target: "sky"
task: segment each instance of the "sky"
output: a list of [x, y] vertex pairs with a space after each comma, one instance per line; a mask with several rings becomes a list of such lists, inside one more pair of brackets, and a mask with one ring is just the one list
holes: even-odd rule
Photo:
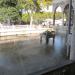
[[61, 7], [58, 7], [56, 11], [58, 12], [62, 12], [62, 11]]

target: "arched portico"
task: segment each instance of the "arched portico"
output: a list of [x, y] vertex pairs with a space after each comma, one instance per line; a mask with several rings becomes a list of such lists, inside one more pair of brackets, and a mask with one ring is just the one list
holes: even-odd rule
[[[75, 9], [75, 1], [73, 0], [72, 1], [71, 11], [70, 13], [70, 8], [69, 3], [70, 5], [70, 0], [64, 0], [61, 1], [59, 0], [59, 2], [55, 2], [53, 5], [53, 10], [54, 14], [53, 19], [53, 25], [55, 25], [55, 15], [57, 7], [60, 6], [62, 8], [63, 12], [64, 13], [65, 13], [67, 21], [67, 23], [66, 23], [68, 27], [68, 31], [67, 38], [68, 36], [67, 41], [67, 51], [69, 52], [67, 52], [69, 55], [70, 60], [75, 60], [75, 20], [74, 22], [75, 18], [75, 11], [74, 13]], [[63, 1], [64, 3], [61, 2]], [[70, 33], [71, 31], [71, 35]], [[56, 0], [54, 0], [54, 1], [55, 1]]]
[[[54, 15], [53, 15], [53, 25], [55, 25], [55, 14], [58, 7], [61, 7], [63, 13], [63, 20], [64, 20], [64, 14], [66, 14], [64, 13], [64, 9], [66, 5], [69, 4], [69, 1], [68, 0], [59, 0], [57, 1], [55, 0], [53, 1], [53, 13], [54, 13]], [[63, 21], [63, 22], [65, 22]], [[64, 23], [63, 24], [64, 24]]]
[[60, 6], [56, 7], [56, 8], [54, 12], [53, 19], [53, 25], [55, 25], [56, 13], [59, 12], [61, 12], [57, 10], [60, 8], [62, 14], [61, 13], [61, 17], [60, 20], [62, 17], [62, 25], [64, 25], [64, 22], [65, 14], [61, 6]]

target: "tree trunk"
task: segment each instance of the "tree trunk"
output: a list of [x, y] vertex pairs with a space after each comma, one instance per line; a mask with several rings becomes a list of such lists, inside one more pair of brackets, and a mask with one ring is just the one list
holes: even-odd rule
[[32, 27], [33, 21], [33, 16], [34, 15], [30, 14], [30, 27]]
[[7, 20], [7, 24], [10, 25], [11, 25], [11, 21], [9, 17]]

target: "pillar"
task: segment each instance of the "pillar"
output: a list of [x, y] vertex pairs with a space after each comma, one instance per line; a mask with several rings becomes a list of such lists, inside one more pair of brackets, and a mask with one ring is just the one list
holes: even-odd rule
[[70, 60], [75, 60], [75, 0], [72, 0], [73, 4], [72, 2], [74, 8], [72, 9], [74, 9], [73, 22], [72, 32], [71, 41], [71, 45], [70, 56]]
[[53, 25], [55, 25], [55, 14], [56, 12], [54, 10], [53, 17]]
[[64, 11], [63, 14], [63, 18], [62, 23], [64, 26]]
[[[71, 45], [70, 56], [70, 60], [75, 60], [75, 21], [74, 23], [74, 24], [72, 28], [72, 32], [71, 41]], [[74, 16], [75, 17], [75, 13]], [[75, 20], [75, 18], [73, 19]]]

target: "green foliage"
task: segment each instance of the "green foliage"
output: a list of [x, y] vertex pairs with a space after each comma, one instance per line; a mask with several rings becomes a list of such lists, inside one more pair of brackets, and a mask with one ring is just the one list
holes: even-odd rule
[[0, 21], [7, 21], [7, 19], [13, 20], [13, 21], [17, 19], [18, 19], [19, 15], [19, 14], [16, 8], [12, 7], [8, 7], [7, 9], [5, 8], [0, 8], [0, 12], [1, 10], [0, 15]]
[[[50, 13], [46, 12], [37, 12], [40, 10], [41, 2], [43, 6], [47, 6], [51, 4], [52, 2], [52, 0], [0, 0], [0, 21], [3, 22], [7, 22], [8, 18], [10, 21], [15, 21], [13, 22], [18, 21], [20, 20], [25, 22], [26, 23], [30, 22], [30, 17], [33, 16], [33, 20], [38, 22], [42, 22], [41, 21], [46, 19], [49, 18], [53, 18], [53, 13], [48, 12]], [[21, 10], [24, 9], [28, 12], [28, 10], [31, 10], [31, 14], [27, 13], [28, 14], [22, 14], [22, 12], [18, 12]], [[62, 13], [56, 13], [56, 19], [58, 19], [62, 17]], [[35, 13], [32, 12], [35, 11]]]
[[30, 22], [30, 18], [29, 14], [23, 14], [22, 17], [22, 21], [26, 23], [29, 23]]
[[15, 7], [17, 3], [17, 0], [0, 0], [0, 7]]
[[19, 13], [18, 11], [20, 11], [16, 8], [17, 4], [17, 0], [0, 0], [0, 21], [2, 22], [6, 22], [7, 23], [9, 19], [10, 23], [12, 20], [14, 22], [20, 18]]
[[34, 10], [35, 6], [34, 2], [32, 1], [34, 0], [17, 0], [18, 4], [16, 5], [22, 9], [30, 10]]
[[37, 0], [37, 2], [40, 6], [42, 3], [43, 8], [44, 7], [48, 6], [52, 4], [52, 0]]
[[55, 19], [59, 19], [63, 18], [63, 13], [61, 12], [56, 12], [55, 16], [57, 18]]
[[51, 17], [50, 14], [51, 13], [35, 13], [34, 16], [35, 19], [37, 20], [41, 19], [39, 20], [43, 20], [47, 18]]
[[[46, 19], [49, 18], [53, 19], [53, 13], [47, 12], [41, 12], [43, 13], [39, 12], [37, 12], [33, 14], [34, 23], [35, 22], [41, 22]], [[25, 22], [29, 22], [30, 21], [30, 17], [29, 14], [23, 14], [22, 16], [22, 20]], [[56, 19], [61, 19], [63, 15], [61, 12], [59, 12], [55, 14]]]
[[34, 22], [37, 21], [35, 22], [40, 23], [44, 20], [48, 18], [52, 18], [53, 16], [53, 14], [48, 12], [43, 12], [45, 13], [41, 12], [43, 13], [38, 12], [40, 13], [36, 13], [33, 15], [34, 21]]
[[[49, 18], [53, 18], [53, 13], [47, 12], [43, 12], [45, 13], [35, 13], [34, 15], [34, 19], [39, 20], [43, 20]], [[60, 12], [58, 13], [56, 13], [56, 19], [58, 19], [62, 18], [63, 14]]]

